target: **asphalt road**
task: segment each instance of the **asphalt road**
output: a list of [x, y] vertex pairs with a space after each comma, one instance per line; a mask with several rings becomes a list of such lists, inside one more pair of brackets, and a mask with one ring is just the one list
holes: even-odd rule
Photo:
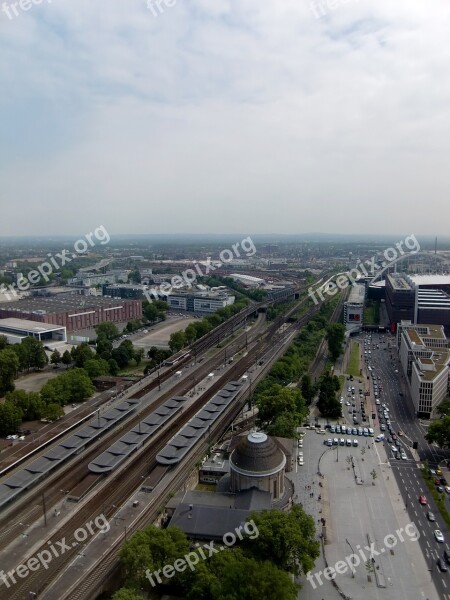
[[[371, 354], [364, 354], [364, 343], [361, 344], [365, 366], [372, 366], [377, 382], [381, 383], [380, 400], [390, 408], [390, 419], [393, 432], [403, 434], [397, 438], [397, 445], [401, 445], [407, 456], [406, 461], [393, 458], [387, 441], [384, 442], [391, 467], [398, 484], [406, 510], [416, 524], [421, 534], [419, 544], [430, 568], [431, 576], [442, 599], [450, 600], [450, 580], [449, 573], [439, 571], [436, 563], [438, 556], [442, 557], [444, 548], [450, 551], [450, 534], [426, 485], [418, 465], [426, 460], [432, 465], [450, 458], [450, 452], [429, 445], [424, 438], [426, 429], [415, 416], [413, 406], [398, 358], [396, 347], [389, 349], [388, 345], [395, 346], [396, 337], [385, 333], [385, 342], [381, 342], [381, 334], [373, 333], [370, 346]], [[433, 531], [440, 528], [444, 536], [445, 543], [436, 542]], [[375, 404], [371, 374], [368, 370], [365, 375], [371, 375], [366, 381], [370, 386], [372, 404]], [[411, 451], [413, 440], [418, 443], [419, 462]], [[430, 522], [426, 515], [428, 508], [436, 515], [436, 522]], [[429, 506], [422, 506], [418, 500], [419, 495], [427, 496]], [[380, 432], [378, 415], [375, 421], [375, 436]], [[446, 497], [446, 505], [450, 508], [450, 498]], [[358, 337], [364, 341], [364, 334]], [[386, 439], [390, 433], [385, 431]]]

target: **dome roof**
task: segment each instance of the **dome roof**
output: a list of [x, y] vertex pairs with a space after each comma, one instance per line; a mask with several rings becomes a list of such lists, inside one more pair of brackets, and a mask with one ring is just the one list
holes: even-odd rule
[[254, 474], [269, 474], [277, 471], [284, 467], [286, 459], [283, 453], [278, 447], [272, 438], [268, 437], [264, 432], [252, 432], [243, 438], [232, 453], [230, 459], [231, 469], [243, 473]]

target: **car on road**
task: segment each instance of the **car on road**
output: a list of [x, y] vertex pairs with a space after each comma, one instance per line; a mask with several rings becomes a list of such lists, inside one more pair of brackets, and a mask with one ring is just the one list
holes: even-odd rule
[[436, 520], [434, 513], [430, 511], [427, 511], [427, 517], [430, 522], [435, 522]]
[[448, 570], [447, 564], [445, 562], [443, 558], [439, 557], [437, 560], [437, 564], [440, 571], [443, 572], [447, 572]]
[[450, 551], [446, 549], [445, 548], [443, 555], [445, 560], [447, 564], [450, 564]]
[[441, 531], [439, 530], [434, 530], [434, 536], [437, 542], [438, 541], [440, 543], [444, 543], [444, 537]]
[[420, 495], [419, 498], [419, 503], [422, 505], [427, 505], [428, 503], [426, 496], [422, 495]]

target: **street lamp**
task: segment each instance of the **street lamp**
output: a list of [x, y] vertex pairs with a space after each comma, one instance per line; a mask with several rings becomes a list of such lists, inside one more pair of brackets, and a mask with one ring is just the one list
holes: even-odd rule
[[[349, 546], [351, 548], [352, 554], [355, 554], [353, 549], [350, 543], [346, 537], [346, 542]], [[355, 576], [354, 566], [352, 564], [352, 578], [356, 577]]]

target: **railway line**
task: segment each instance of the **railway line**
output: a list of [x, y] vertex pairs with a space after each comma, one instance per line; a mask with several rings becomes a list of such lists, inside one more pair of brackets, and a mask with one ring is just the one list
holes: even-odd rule
[[[73, 536], [73, 532], [102, 513], [108, 518], [113, 517], [116, 506], [121, 506], [142, 481], [142, 477], [148, 474], [149, 466], [152, 468], [156, 466], [155, 458], [159, 448], [167, 443], [178, 429], [191, 418], [208, 398], [223, 387], [231, 377], [236, 379], [246, 372], [253, 364], [257, 355], [272, 349], [278, 340], [283, 336], [305, 324], [312, 314], [318, 308], [314, 308], [299, 321], [289, 326], [283, 334], [274, 335], [272, 326], [261, 337], [261, 341], [257, 340], [253, 342], [248, 354], [232, 367], [232, 372], [223, 375], [203, 394], [176, 420], [170, 424], [156, 442], [134, 455], [134, 459], [127, 469], [126, 478], [119, 474], [110, 476], [102, 487], [101, 494], [97, 493], [88, 501], [54, 534], [48, 537], [41, 545], [42, 550], [64, 537], [71, 548], [61, 556], [54, 559], [45, 572], [39, 571], [31, 573], [25, 582], [20, 582], [12, 589], [8, 591], [10, 600], [27, 599], [30, 588], [36, 590], [38, 594], [42, 593], [60, 570], [80, 551]], [[172, 389], [170, 395], [176, 394], [181, 395], [180, 391]], [[108, 506], [105, 510], [103, 498], [108, 498]], [[220, 421], [229, 420], [229, 414]]]
[[[131, 418], [95, 443], [70, 463], [70, 472], [57, 472], [41, 482], [35, 490], [25, 494], [7, 509], [2, 511], [0, 519], [0, 532], [3, 548], [19, 536], [23, 528], [21, 523], [33, 523], [42, 515], [44, 502], [42, 495], [45, 486], [45, 508], [49, 510], [62, 499], [61, 490], [70, 490], [79, 484], [88, 473], [87, 467], [88, 463], [122, 436], [127, 430], [131, 429], [168, 399], [176, 395], [180, 396], [184, 395], [197, 383], [224, 362], [225, 353], [236, 353], [241, 346], [252, 342], [260, 335], [265, 322], [262, 314], [259, 321], [249, 333], [244, 332], [228, 344], [226, 348], [210, 359], [203, 362], [191, 376], [180, 381], [163, 393], [145, 410], [134, 414]], [[164, 381], [170, 378], [176, 370], [180, 368], [179, 362], [164, 374], [165, 378], [158, 381], [158, 377], [148, 384], [138, 393], [141, 398], [146, 394], [155, 389]]]

